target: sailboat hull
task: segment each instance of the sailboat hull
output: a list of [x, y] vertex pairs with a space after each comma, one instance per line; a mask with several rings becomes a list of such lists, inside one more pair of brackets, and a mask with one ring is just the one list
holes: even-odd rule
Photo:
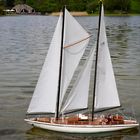
[[112, 125], [75, 125], [63, 124], [49, 123], [34, 121], [29, 119], [25, 119], [25, 120], [27, 123], [32, 125], [32, 126], [48, 130], [60, 132], [71, 133], [100, 133], [107, 132], [116, 131], [128, 129], [135, 128], [136, 128], [140, 125], [137, 123], [132, 124], [128, 124]]

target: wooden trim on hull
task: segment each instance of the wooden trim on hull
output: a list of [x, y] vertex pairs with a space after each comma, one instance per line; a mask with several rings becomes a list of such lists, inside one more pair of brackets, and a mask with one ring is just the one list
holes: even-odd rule
[[24, 120], [29, 124], [34, 125], [32, 126], [48, 130], [60, 132], [69, 133], [98, 133], [107, 132], [116, 131], [128, 129], [135, 128], [139, 126], [139, 124], [137, 123], [131, 124], [127, 124], [111, 125], [75, 125], [63, 124], [49, 123], [34, 121], [27, 119]]

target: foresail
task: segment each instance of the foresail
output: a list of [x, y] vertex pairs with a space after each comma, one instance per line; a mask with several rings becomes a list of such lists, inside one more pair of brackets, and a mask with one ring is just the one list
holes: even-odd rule
[[103, 5], [102, 7], [101, 20], [100, 34], [99, 39], [99, 46], [98, 57], [97, 74], [97, 79], [95, 99], [95, 110], [102, 109], [110, 108], [120, 106], [120, 103], [117, 90], [114, 74], [112, 64], [110, 55], [107, 40], [105, 28], [104, 17]]
[[59, 69], [60, 57], [61, 39], [62, 21], [62, 15], [60, 15], [55, 31], [49, 48], [48, 53], [46, 58], [37, 84], [31, 101], [27, 112], [30, 113], [37, 113], [41, 112], [46, 113], [55, 113], [56, 107], [56, 102], [58, 86], [58, 79]]
[[61, 110], [62, 114], [63, 113], [76, 110], [79, 109], [83, 109], [88, 107], [88, 99], [89, 91], [90, 79], [90, 75], [93, 62], [94, 52], [95, 54], [95, 47], [91, 52], [88, 58], [82, 68], [82, 70], [77, 79], [77, 80], [74, 85], [70, 92], [68, 97], [66, 101]]
[[66, 9], [65, 14], [65, 28], [64, 41], [63, 64], [63, 68], [61, 90], [61, 94], [60, 103], [62, 103], [63, 99], [64, 96], [69, 85], [73, 75], [85, 50], [86, 46], [88, 45], [89, 39], [89, 35], [75, 19], [75, 18], [71, 16], [69, 12]]

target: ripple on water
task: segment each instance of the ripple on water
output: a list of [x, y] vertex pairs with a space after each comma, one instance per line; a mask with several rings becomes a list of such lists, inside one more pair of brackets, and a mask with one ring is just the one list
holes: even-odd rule
[[[34, 129], [26, 135], [29, 135], [26, 139], [24, 135], [29, 127], [23, 122], [30, 100], [31, 96], [33, 92], [42, 66], [53, 34], [58, 17], [46, 16], [16, 16], [10, 17], [0, 17], [0, 85], [0, 136], [3, 136], [3, 140], [10, 140], [27, 139], [32, 140], [40, 138], [41, 139], [99, 139], [110, 139], [119, 140], [123, 139], [128, 140], [134, 140], [139, 139], [140, 134], [138, 132], [131, 134], [132, 131], [126, 134], [122, 133], [118, 135], [102, 137], [97, 138], [88, 136], [67, 136], [59, 135], [55, 133], [50, 133], [45, 137], [45, 132], [40, 132], [40, 130]], [[122, 104], [130, 107], [131, 102], [134, 107], [135, 107], [135, 111], [138, 117], [139, 122], [140, 120], [139, 102], [140, 96], [139, 92], [140, 90], [140, 23], [140, 16], [132, 16], [128, 17], [106, 17], [105, 20], [106, 21], [108, 42], [112, 58], [113, 66], [115, 70], [115, 75], [117, 80], [117, 84], [120, 97]], [[97, 34], [97, 17], [94, 17], [77, 17], [77, 19], [84, 27], [89, 33], [93, 35], [85, 54], [82, 60], [82, 64], [89, 53], [90, 47], [94, 47], [96, 42]]]

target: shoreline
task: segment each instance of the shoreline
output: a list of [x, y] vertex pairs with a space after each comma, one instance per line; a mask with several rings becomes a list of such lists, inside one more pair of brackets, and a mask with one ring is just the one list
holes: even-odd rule
[[[80, 12], [72, 11], [70, 12], [72, 16], [81, 16], [79, 17], [86, 16], [98, 16], [98, 13], [96, 13], [88, 14], [86, 11], [82, 12], [78, 11]], [[121, 17], [126, 16], [140, 16], [140, 13], [130, 13], [126, 14], [122, 13], [105, 13], [105, 16], [117, 16], [115, 17], [119, 16], [123, 16]], [[44, 16], [59, 16], [60, 14], [60, 12], [51, 12], [53, 13], [48, 13], [44, 14]], [[17, 16], [24, 15], [24, 14], [23, 14], [8, 14], [4, 15], [0, 15], [0, 17], [5, 16], [16, 16], [19, 15]], [[34, 16], [38, 15], [42, 15], [43, 14], [25, 14], [26, 15], [36, 15]]]
[[[98, 16], [98, 13], [89, 14], [85, 11], [86, 12], [79, 12], [73, 11], [71, 12], [70, 12], [72, 16]], [[140, 16], [140, 14], [134, 13], [122, 14], [124, 13], [106, 13], [105, 16]], [[53, 12], [50, 14], [47, 15], [54, 16], [59, 16], [60, 14], [60, 12]]]
[[[69, 13], [73, 16], [89, 16], [89, 15], [86, 11], [84, 12], [77, 12], [73, 11]], [[60, 14], [60, 12], [53, 12], [50, 14], [48, 15], [55, 16], [59, 16]]]

